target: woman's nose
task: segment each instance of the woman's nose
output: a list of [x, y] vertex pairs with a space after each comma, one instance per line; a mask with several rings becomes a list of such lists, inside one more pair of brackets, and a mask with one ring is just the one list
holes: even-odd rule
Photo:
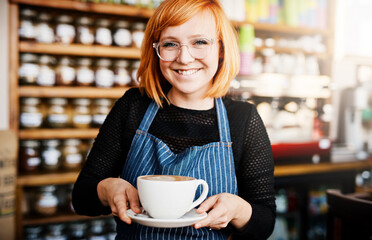
[[186, 45], [181, 45], [179, 51], [178, 58], [177, 56], [177, 61], [181, 63], [186, 64], [195, 60], [195, 58], [191, 55], [189, 51], [189, 47]]

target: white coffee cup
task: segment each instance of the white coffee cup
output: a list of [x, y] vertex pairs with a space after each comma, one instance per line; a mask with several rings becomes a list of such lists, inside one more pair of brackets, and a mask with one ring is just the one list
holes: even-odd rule
[[[207, 196], [209, 188], [207, 183], [203, 180], [185, 176], [163, 175], [146, 175], [137, 177], [137, 185], [140, 202], [145, 211], [152, 217], [158, 219], [176, 219], [181, 217], [186, 213], [200, 204]], [[202, 193], [198, 199], [193, 202], [198, 185], [202, 185], [203, 189]]]

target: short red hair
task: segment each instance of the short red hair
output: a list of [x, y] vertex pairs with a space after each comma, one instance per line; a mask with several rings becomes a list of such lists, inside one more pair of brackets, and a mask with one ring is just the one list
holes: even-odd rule
[[240, 61], [239, 50], [237, 40], [237, 33], [230, 21], [226, 16], [217, 0], [165, 0], [154, 12], [147, 25], [144, 38], [141, 49], [141, 63], [138, 70], [137, 75], [140, 91], [144, 92], [160, 106], [162, 106], [162, 99], [166, 97], [164, 92], [164, 88], [167, 84], [167, 80], [162, 75], [159, 65], [159, 59], [153, 47], [153, 43], [158, 42], [162, 31], [168, 27], [180, 25], [186, 22], [198, 13], [204, 11], [210, 11], [215, 18], [216, 25], [217, 37], [220, 42], [220, 59], [218, 69], [214, 77], [213, 84], [206, 97], [221, 97], [225, 95], [229, 89], [231, 80], [239, 73]]

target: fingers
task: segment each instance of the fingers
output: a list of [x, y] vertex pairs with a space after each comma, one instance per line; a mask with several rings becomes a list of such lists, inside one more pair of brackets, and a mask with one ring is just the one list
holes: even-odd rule
[[128, 191], [127, 192], [127, 201], [128, 199], [130, 209], [134, 212], [138, 214], [141, 213], [140, 204], [139, 205], [138, 191], [134, 188], [133, 188]]
[[217, 196], [215, 195], [213, 196], [212, 196], [208, 198], [202, 203], [196, 211], [199, 214], [209, 211], [215, 204], [217, 200]]

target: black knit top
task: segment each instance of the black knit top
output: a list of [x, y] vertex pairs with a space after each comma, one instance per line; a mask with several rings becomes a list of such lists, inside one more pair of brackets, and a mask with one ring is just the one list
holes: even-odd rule
[[[270, 143], [269, 139], [262, 121], [253, 104], [236, 101], [226, 97], [223, 101], [226, 108], [230, 129], [238, 186], [239, 196], [251, 203], [253, 212], [251, 219], [242, 232], [235, 231], [235, 239], [266, 239], [271, 235], [275, 221], [275, 199], [273, 171], [274, 167]], [[116, 177], [120, 176], [135, 133], [151, 101], [147, 96], [142, 96], [136, 87], [127, 91], [115, 104], [102, 126], [74, 187], [72, 195], [74, 209], [79, 214], [93, 216], [111, 213], [110, 209], [102, 205], [97, 194], [97, 184], [102, 180], [109, 177]], [[169, 146], [174, 153], [178, 153], [192, 146], [199, 146], [218, 141], [219, 137], [216, 108], [208, 110], [195, 110], [185, 109], [165, 103], [158, 111], [149, 129], [149, 133], [160, 139]]]

